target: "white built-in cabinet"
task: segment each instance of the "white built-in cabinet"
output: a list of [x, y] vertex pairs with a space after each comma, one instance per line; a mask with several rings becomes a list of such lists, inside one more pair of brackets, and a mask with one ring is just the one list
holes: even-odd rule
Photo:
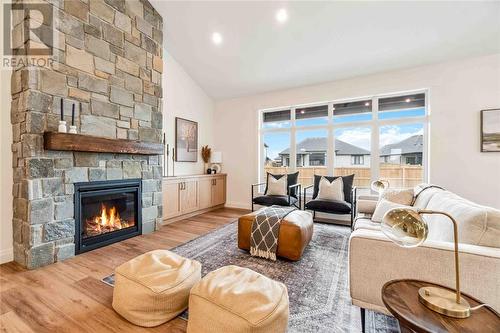
[[226, 174], [217, 174], [215, 175], [195, 175], [163, 178], [163, 218], [166, 223], [179, 219], [186, 215], [192, 215], [223, 206], [226, 200]]

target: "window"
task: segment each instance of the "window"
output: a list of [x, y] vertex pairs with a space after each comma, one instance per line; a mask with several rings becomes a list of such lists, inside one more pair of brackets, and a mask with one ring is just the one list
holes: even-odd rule
[[301, 130], [296, 132], [296, 144], [295, 149], [297, 161], [296, 166], [296, 170], [299, 171], [299, 182], [305, 186], [312, 184], [314, 179], [314, 174], [323, 175], [327, 175], [327, 170], [328, 138], [328, 131], [324, 129], [319, 130], [309, 130], [305, 131]]
[[354, 165], [363, 165], [364, 163], [364, 155], [352, 155], [352, 159], [351, 164]]
[[372, 180], [387, 179], [392, 187], [412, 187], [426, 180], [426, 149], [428, 121], [427, 96], [425, 91], [411, 93], [384, 95], [339, 101], [335, 101], [261, 111], [260, 134], [260, 154], [261, 158], [260, 179], [264, 180], [265, 172], [282, 173], [299, 171], [299, 181], [304, 185], [312, 184], [315, 175], [355, 175], [354, 183], [361, 193], [369, 193]]

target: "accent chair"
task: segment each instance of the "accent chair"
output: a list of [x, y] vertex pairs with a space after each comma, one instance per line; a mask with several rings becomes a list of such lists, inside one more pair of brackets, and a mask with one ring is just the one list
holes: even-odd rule
[[[314, 175], [314, 184], [304, 187], [303, 196], [304, 210], [309, 210], [313, 212], [313, 221], [316, 216], [316, 212], [345, 215], [350, 214], [350, 225], [352, 229], [356, 208], [356, 187], [353, 188], [354, 174], [346, 176], [328, 176]], [[326, 200], [318, 198], [320, 181], [322, 177], [324, 177], [331, 182], [337, 178], [342, 177], [343, 183], [344, 200]], [[308, 201], [307, 198], [308, 191], [313, 188], [312, 199]]]
[[[267, 195], [267, 181], [264, 183], [251, 184], [252, 211], [254, 211], [254, 205], [269, 206], [275, 205], [284, 206], [293, 206], [301, 210], [301, 199], [300, 195], [301, 189], [301, 185], [298, 181], [298, 172], [293, 173], [281, 175], [273, 175], [267, 172], [267, 179], [271, 176], [276, 177], [274, 178], [279, 179], [284, 176], [288, 177], [287, 178], [287, 195]], [[255, 188], [266, 185], [266, 188], [263, 195], [255, 196]]]

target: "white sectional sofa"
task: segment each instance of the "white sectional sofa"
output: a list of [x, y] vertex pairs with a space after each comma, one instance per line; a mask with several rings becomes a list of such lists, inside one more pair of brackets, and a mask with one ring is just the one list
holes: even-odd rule
[[[362, 319], [366, 308], [388, 314], [380, 296], [382, 287], [388, 280], [407, 278], [423, 280], [445, 285], [454, 288], [455, 282], [453, 251], [453, 231], [452, 224], [446, 217], [439, 215], [423, 215], [429, 226], [428, 239], [418, 248], [403, 248], [390, 241], [381, 231], [380, 224], [371, 220], [370, 216], [374, 211], [378, 197], [358, 197], [358, 215], [366, 215], [356, 219], [354, 230], [350, 238], [349, 256], [350, 292], [353, 304], [362, 308]], [[420, 192], [426, 186], [420, 185], [415, 189], [415, 193], [421, 192], [415, 199], [414, 205], [416, 208], [447, 212], [457, 220], [459, 236], [459, 251], [461, 287], [462, 291], [492, 306], [496, 311], [500, 311], [500, 211], [492, 208], [479, 205], [462, 198], [455, 194], [439, 188], [428, 188]]]

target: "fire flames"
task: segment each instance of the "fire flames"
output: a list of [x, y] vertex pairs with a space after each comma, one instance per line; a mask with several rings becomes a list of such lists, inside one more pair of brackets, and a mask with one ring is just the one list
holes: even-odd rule
[[134, 222], [130, 222], [120, 218], [120, 216], [115, 206], [109, 208], [102, 203], [100, 215], [97, 215], [92, 218], [87, 220], [86, 223], [85, 233], [87, 237], [93, 236], [122, 229], [133, 226]]

